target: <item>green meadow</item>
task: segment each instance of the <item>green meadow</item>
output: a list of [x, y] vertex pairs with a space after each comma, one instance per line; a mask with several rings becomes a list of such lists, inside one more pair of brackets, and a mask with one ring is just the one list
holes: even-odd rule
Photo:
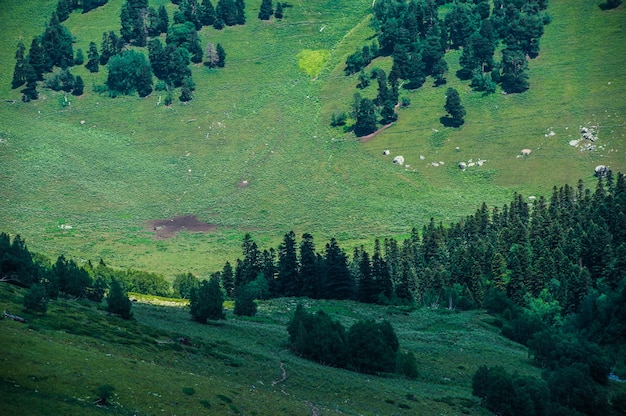
[[[192, 322], [184, 305], [168, 300], [133, 295], [140, 301], [133, 304], [134, 319], [127, 321], [104, 312], [103, 307], [89, 302], [56, 300], [49, 303], [46, 316], [19, 313], [28, 320], [26, 324], [5, 319], [1, 320], [0, 399], [3, 414], [124, 415], [196, 415], [200, 414], [291, 415], [377, 415], [433, 415], [450, 414], [483, 415], [489, 414], [471, 394], [471, 379], [478, 366], [497, 364], [521, 374], [539, 376], [540, 370], [532, 366], [525, 348], [500, 336], [493, 317], [479, 311], [458, 313], [440, 309], [423, 308], [415, 311], [340, 301], [321, 301], [301, 300], [309, 311], [322, 309], [347, 326], [360, 319], [388, 319], [395, 328], [402, 349], [416, 354], [419, 373], [417, 381], [394, 376], [371, 376], [319, 365], [294, 355], [288, 349], [287, 326], [299, 299], [279, 299], [261, 302], [255, 318], [236, 318], [232, 313], [232, 305], [227, 305], [227, 320], [203, 325]], [[0, 309], [20, 312], [24, 290], [3, 283], [0, 287]], [[113, 387], [109, 406], [97, 406], [98, 389], [106, 384]]]
[[[24, 236], [30, 249], [53, 258], [63, 253], [79, 261], [104, 259], [111, 266], [160, 272], [170, 279], [176, 273], [190, 271], [204, 278], [239, 255], [242, 236], [249, 231], [262, 249], [276, 246], [286, 231], [313, 233], [319, 250], [333, 236], [347, 249], [357, 244], [371, 245], [374, 238], [405, 236], [414, 227], [421, 228], [432, 217], [445, 223], [459, 220], [486, 202], [490, 207], [509, 202], [514, 194], [550, 196], [553, 185], [574, 184], [581, 178], [591, 187], [595, 165], [607, 165], [614, 171], [626, 172], [626, 74], [623, 70], [625, 53], [626, 7], [603, 12], [596, 1], [551, 0], [549, 10], [552, 20], [541, 40], [541, 55], [530, 63], [530, 90], [522, 94], [481, 96], [455, 77], [460, 52], [449, 52], [447, 85], [435, 88], [430, 78], [420, 90], [402, 92], [412, 103], [399, 111], [399, 122], [364, 144], [342, 129], [329, 127], [333, 111], [349, 111], [357, 79], [343, 75], [345, 57], [371, 40], [370, 3], [349, 0], [291, 1], [283, 20], [260, 21], [256, 17], [261, 0], [246, 1], [247, 25], [200, 31], [202, 42], [221, 43], [226, 51], [226, 68], [215, 70], [199, 65], [192, 68], [196, 89], [192, 102], [162, 106], [163, 94], [156, 91], [144, 99], [135, 96], [114, 98], [92, 92], [106, 80], [106, 67], [92, 75], [83, 67], [73, 67], [71, 73], [84, 77], [86, 94], [65, 100], [62, 94], [39, 87], [40, 100], [22, 104], [19, 91], [10, 89], [16, 45], [21, 39], [28, 49], [31, 39], [42, 32], [57, 1], [30, 1], [4, 0], [0, 5], [0, 19], [4, 22], [0, 47], [0, 229]], [[74, 13], [64, 24], [77, 39], [73, 47], [86, 53], [91, 40], [99, 46], [103, 31], [118, 30], [122, 0], [111, 0], [104, 6], [86, 14]], [[150, 222], [189, 214], [218, 228], [206, 234], [183, 232], [169, 239], [157, 238]], [[456, 130], [440, 124], [447, 86], [458, 89], [467, 112], [466, 123]], [[568, 145], [580, 136], [580, 126], [597, 126], [597, 150], [588, 151]], [[369, 67], [390, 68], [390, 58], [378, 58]], [[150, 6], [166, 5], [171, 16], [176, 6], [165, 0], [152, 0]], [[484, 161], [482, 165], [460, 171], [458, 162]], [[390, 163], [395, 155], [404, 155], [406, 167]], [[365, 96], [377, 94], [373, 85], [360, 93]], [[524, 148], [533, 150], [528, 157], [518, 157]]]

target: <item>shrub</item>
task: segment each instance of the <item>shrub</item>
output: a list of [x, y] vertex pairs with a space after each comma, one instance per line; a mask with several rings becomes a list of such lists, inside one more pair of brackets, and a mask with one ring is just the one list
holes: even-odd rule
[[34, 284], [24, 296], [23, 302], [24, 308], [28, 311], [44, 314], [47, 309], [47, 299], [45, 289], [45, 287], [39, 284]]

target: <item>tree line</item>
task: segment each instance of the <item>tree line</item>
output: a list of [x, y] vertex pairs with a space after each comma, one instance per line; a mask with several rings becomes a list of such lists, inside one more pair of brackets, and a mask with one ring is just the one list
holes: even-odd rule
[[[463, 80], [471, 80], [470, 85], [474, 91], [481, 91], [487, 94], [495, 92], [498, 84], [505, 93], [521, 93], [530, 87], [527, 73], [528, 59], [538, 57], [540, 39], [550, 18], [546, 11], [548, 0], [494, 0], [455, 1], [443, 19], [438, 8], [452, 2], [451, 0], [379, 0], [374, 3], [372, 26], [376, 31], [376, 40], [358, 49], [346, 59], [345, 74], [351, 76], [358, 74], [358, 88], [367, 88], [370, 79], [377, 79], [379, 92], [376, 100], [359, 101], [359, 107], [367, 110], [362, 112], [353, 111], [354, 130], [358, 137], [376, 131], [377, 115], [381, 124], [387, 124], [398, 117], [390, 114], [398, 102], [398, 85], [405, 89], [413, 90], [421, 87], [429, 76], [433, 78], [435, 87], [445, 84], [448, 67], [445, 56], [450, 49], [462, 50], [460, 61], [461, 68], [455, 75]], [[378, 56], [391, 56], [393, 63], [391, 70], [387, 77], [387, 89], [394, 92], [381, 98], [381, 84], [380, 69], [374, 68], [366, 74], [367, 66]], [[343, 125], [348, 117], [343, 116], [339, 124], [336, 117], [331, 120], [331, 125]], [[500, 46], [501, 60], [496, 62], [495, 53]], [[456, 126], [463, 119], [451, 114]]]
[[[219, 31], [226, 26], [245, 24], [244, 0], [219, 0], [216, 7], [208, 0], [192, 0], [172, 1], [180, 8], [174, 13], [172, 25], [164, 4], [157, 9], [148, 6], [148, 0], [126, 0], [121, 8], [119, 36], [115, 31], [104, 32], [99, 51], [96, 42], [90, 42], [86, 59], [82, 50], [73, 51], [73, 37], [67, 28], [61, 24], [75, 10], [82, 8], [83, 13], [105, 4], [106, 0], [60, 0], [43, 34], [33, 39], [27, 54], [23, 43], [19, 41], [16, 52], [12, 84], [13, 89], [25, 86], [21, 91], [24, 103], [38, 98], [37, 85], [42, 81], [45, 87], [58, 91], [62, 90], [77, 95], [82, 95], [84, 91], [83, 77], [71, 75], [71, 67], [82, 64], [92, 73], [99, 72], [100, 66], [107, 66], [108, 74], [105, 85], [93, 87], [96, 92], [108, 92], [111, 97], [136, 93], [142, 97], [149, 95], [154, 89], [167, 92], [165, 103], [169, 105], [172, 101], [172, 90], [180, 88], [180, 101], [186, 102], [192, 99], [195, 86], [191, 76], [190, 64], [202, 63], [209, 68], [221, 68], [225, 66], [226, 53], [221, 44], [208, 43], [203, 50], [197, 32], [205, 26], [212, 26]], [[148, 47], [148, 61], [144, 53], [126, 46]], [[165, 33], [165, 47], [160, 41]], [[153, 76], [159, 80], [155, 86]]]
[[[61, 296], [84, 297], [98, 301], [118, 283], [122, 293], [128, 291], [187, 298], [191, 301], [190, 312], [193, 320], [222, 319], [224, 298], [234, 299], [237, 315], [255, 315], [255, 300], [276, 297], [306, 297], [316, 299], [350, 299], [362, 302], [460, 310], [483, 308], [495, 316], [494, 323], [505, 336], [528, 347], [533, 361], [544, 370], [543, 379], [533, 381], [492, 368], [480, 369], [474, 390], [487, 407], [502, 414], [524, 414], [534, 400], [536, 414], [607, 414], [624, 399], [607, 392], [608, 375], [613, 367], [623, 374], [626, 337], [626, 177], [609, 171], [599, 177], [593, 191], [579, 181], [576, 187], [566, 186], [554, 187], [551, 197], [529, 200], [516, 193], [510, 203], [490, 210], [484, 203], [475, 213], [447, 226], [432, 220], [419, 231], [414, 228], [409, 237], [400, 242], [393, 238], [375, 240], [372, 253], [363, 246], [355, 247], [349, 256], [334, 237], [318, 252], [312, 234], [304, 233], [298, 242], [293, 231], [286, 233], [278, 247], [261, 250], [250, 235], [246, 234], [242, 243], [242, 256], [202, 281], [190, 273], [176, 275], [172, 287], [163, 276], [144, 272], [115, 270], [102, 262], [81, 267], [61, 255], [54, 264], [31, 254], [21, 237], [0, 233], [0, 271], [3, 278], [27, 287], [42, 299]], [[294, 335], [291, 339], [293, 351], [316, 361], [326, 361], [305, 349], [312, 341]], [[530, 400], [506, 409], [495, 405], [500, 395], [517, 394]], [[344, 339], [338, 344], [349, 345], [335, 324], [322, 316], [317, 331], [335, 331], [331, 338]], [[340, 351], [333, 365], [356, 368], [347, 351], [336, 346]], [[549, 395], [550, 405], [537, 411], [542, 396], [532, 396], [539, 391]], [[527, 386], [527, 390], [506, 391], [508, 385]], [[306, 329], [307, 315], [301, 315], [302, 324]], [[577, 391], [578, 400], [574, 400], [571, 391]], [[503, 377], [511, 382], [500, 383]]]

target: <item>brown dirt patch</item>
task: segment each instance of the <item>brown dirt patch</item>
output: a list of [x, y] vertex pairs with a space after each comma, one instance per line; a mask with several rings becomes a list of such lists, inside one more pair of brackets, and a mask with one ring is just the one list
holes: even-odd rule
[[163, 239], [170, 238], [182, 231], [193, 232], [207, 232], [217, 230], [217, 225], [203, 222], [199, 220], [193, 215], [188, 215], [186, 216], [179, 216], [168, 219], [156, 220], [150, 222], [151, 229], [155, 232], [157, 238]]
[[381, 132], [392, 126], [395, 123], [390, 123], [388, 124], [381, 127], [381, 128], [374, 132], [368, 135], [360, 137], [360, 142], [364, 143], [369, 141], [371, 140], [377, 135]]

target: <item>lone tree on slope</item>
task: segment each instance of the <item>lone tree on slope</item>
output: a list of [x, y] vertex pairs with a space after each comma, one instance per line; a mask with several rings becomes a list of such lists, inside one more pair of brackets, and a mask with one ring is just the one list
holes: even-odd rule
[[446, 95], [446, 102], [444, 108], [450, 117], [451, 119], [451, 126], [458, 127], [464, 123], [464, 117], [466, 112], [461, 102], [459, 94], [457, 90], [453, 88], [448, 88]]

